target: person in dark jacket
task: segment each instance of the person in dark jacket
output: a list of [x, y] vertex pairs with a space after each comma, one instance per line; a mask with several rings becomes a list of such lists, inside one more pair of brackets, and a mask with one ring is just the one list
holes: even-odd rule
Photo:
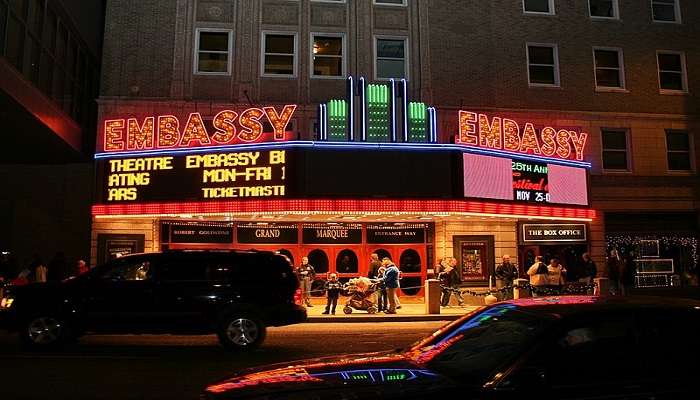
[[379, 268], [382, 266], [377, 253], [372, 253], [370, 256], [370, 262], [368, 272], [368, 278], [373, 279], [378, 279], [382, 277], [378, 275]]
[[387, 295], [389, 306], [386, 312], [388, 314], [396, 314], [396, 292], [399, 286], [399, 269], [388, 257], [384, 257], [382, 261], [382, 265], [386, 267], [382, 280], [387, 289]]
[[622, 292], [622, 296], [627, 296], [631, 294], [631, 290], [634, 288], [637, 269], [635, 260], [635, 256], [634, 252], [630, 252], [623, 262], [623, 269], [621, 274]]
[[300, 266], [296, 268], [295, 272], [299, 280], [302, 291], [302, 300], [307, 307], [314, 307], [310, 302], [310, 294], [313, 282], [315, 278], [315, 268], [308, 263], [308, 257], [302, 257], [302, 262]]
[[[510, 255], [503, 255], [502, 259], [502, 263], [497, 266], [495, 271], [496, 281], [496, 288], [499, 289], [513, 285], [514, 280], [518, 278], [518, 270], [516, 265], [510, 262]], [[499, 296], [503, 300], [512, 299], [513, 295], [513, 290], [506, 290]]]
[[584, 253], [582, 256], [583, 262], [580, 274], [582, 274], [578, 276], [578, 281], [585, 284], [590, 285], [593, 281], [597, 274], [597, 267], [595, 263], [590, 257], [589, 253]]
[[441, 299], [441, 306], [445, 307], [448, 306], [451, 295], [452, 290], [451, 288], [452, 284], [451, 280], [452, 274], [451, 275], [452, 269], [449, 265], [449, 257], [446, 257], [441, 260], [438, 273], [437, 278], [440, 282], [441, 290], [442, 288]]
[[337, 274], [331, 273], [328, 280], [326, 281], [325, 286], [326, 291], [327, 295], [327, 304], [325, 310], [322, 314], [329, 314], [329, 310], [334, 316], [336, 308], [339, 295], [342, 289], [342, 284], [338, 280]]
[[458, 301], [458, 306], [463, 306], [464, 302], [464, 299], [460, 290], [461, 281], [461, 272], [456, 258], [450, 257], [449, 261], [449, 265], [452, 269], [450, 273], [451, 273], [451, 279], [450, 277], [452, 291], [453, 291]]

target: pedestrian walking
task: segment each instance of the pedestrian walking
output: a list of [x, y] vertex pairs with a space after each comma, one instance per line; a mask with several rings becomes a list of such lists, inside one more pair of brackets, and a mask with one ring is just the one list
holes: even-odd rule
[[441, 296], [441, 306], [446, 307], [448, 306], [452, 291], [451, 286], [451, 272], [453, 268], [449, 264], [449, 257], [446, 257], [441, 260], [438, 277], [442, 291]]
[[450, 273], [451, 273], [451, 277], [450, 281], [452, 290], [457, 298], [459, 307], [464, 305], [464, 299], [460, 290], [461, 284], [461, 273], [459, 265], [458, 267], [458, 262], [456, 258], [450, 257], [449, 261], [449, 265], [452, 269]]
[[299, 280], [302, 292], [302, 302], [308, 307], [314, 307], [310, 302], [310, 295], [312, 284], [315, 278], [315, 270], [313, 266], [308, 263], [308, 257], [302, 257], [301, 265], [297, 267], [295, 272]]
[[537, 256], [532, 266], [528, 269], [527, 273], [530, 278], [531, 291], [533, 296], [536, 297], [542, 295], [537, 291], [541, 292], [549, 283], [548, 278], [548, 267], [544, 264], [542, 256]]
[[396, 314], [396, 292], [399, 286], [398, 280], [399, 276], [399, 270], [393, 262], [388, 258], [388, 257], [382, 258], [382, 263], [386, 269], [385, 268], [384, 274], [382, 279], [387, 289], [387, 295], [389, 306], [385, 313], [389, 314]]
[[325, 285], [326, 292], [327, 296], [327, 302], [325, 310], [322, 314], [329, 314], [329, 310], [334, 316], [339, 296], [342, 289], [342, 284], [338, 280], [337, 274], [331, 273]]
[[510, 262], [510, 255], [502, 255], [502, 263], [497, 266], [495, 271], [496, 281], [496, 289], [499, 290], [499, 296], [502, 300], [513, 299], [513, 291], [512, 289], [501, 292], [504, 287], [512, 287], [514, 281], [518, 276], [518, 270], [516, 265]]
[[379, 280], [378, 285], [378, 291], [377, 295], [378, 299], [377, 302], [379, 312], [384, 311], [388, 309], [388, 303], [387, 290], [386, 286], [383, 281], [384, 274], [386, 270], [386, 267], [380, 263], [380, 266], [377, 271], [377, 280]]

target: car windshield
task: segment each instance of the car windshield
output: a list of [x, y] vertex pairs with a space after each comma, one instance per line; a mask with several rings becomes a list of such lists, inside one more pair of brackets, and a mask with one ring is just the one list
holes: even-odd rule
[[502, 365], [526, 349], [553, 321], [554, 317], [528, 312], [512, 304], [501, 304], [470, 315], [451, 324], [436, 332], [430, 337], [416, 345], [407, 354], [417, 363], [425, 365], [438, 372], [455, 377], [468, 377], [480, 379], [486, 378]]

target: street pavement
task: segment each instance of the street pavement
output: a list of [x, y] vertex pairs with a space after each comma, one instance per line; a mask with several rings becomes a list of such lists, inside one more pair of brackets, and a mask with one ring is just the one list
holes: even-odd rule
[[269, 329], [266, 341], [260, 349], [249, 353], [227, 353], [219, 346], [215, 336], [121, 335], [87, 336], [77, 344], [56, 352], [28, 353], [21, 350], [15, 336], [0, 332], [0, 399], [195, 399], [206, 384], [244, 368], [305, 358], [351, 353], [388, 350], [406, 346], [436, 330], [446, 322], [425, 322], [351, 323], [302, 324]]

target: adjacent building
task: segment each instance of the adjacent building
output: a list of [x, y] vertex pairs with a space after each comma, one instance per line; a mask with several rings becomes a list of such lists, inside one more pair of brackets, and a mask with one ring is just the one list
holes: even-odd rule
[[320, 272], [338, 272], [344, 278], [366, 273], [371, 252], [392, 258], [403, 269], [403, 295], [415, 295], [440, 258], [454, 255], [460, 262], [463, 281], [476, 286], [486, 286], [502, 255], [510, 255], [524, 271], [538, 255], [560, 258], [574, 272], [583, 253], [590, 253], [604, 274], [605, 259], [613, 248], [637, 260], [641, 285], [689, 284], [697, 267], [698, 186], [694, 134], [699, 128], [696, 69], [700, 67], [699, 6], [684, 0], [625, 1], [481, 0], [355, 0], [167, 1], [150, 0], [128, 3], [108, 0], [96, 144], [97, 197], [93, 207], [92, 264], [130, 252], [185, 248], [259, 248], [284, 252], [296, 263], [306, 255]]

